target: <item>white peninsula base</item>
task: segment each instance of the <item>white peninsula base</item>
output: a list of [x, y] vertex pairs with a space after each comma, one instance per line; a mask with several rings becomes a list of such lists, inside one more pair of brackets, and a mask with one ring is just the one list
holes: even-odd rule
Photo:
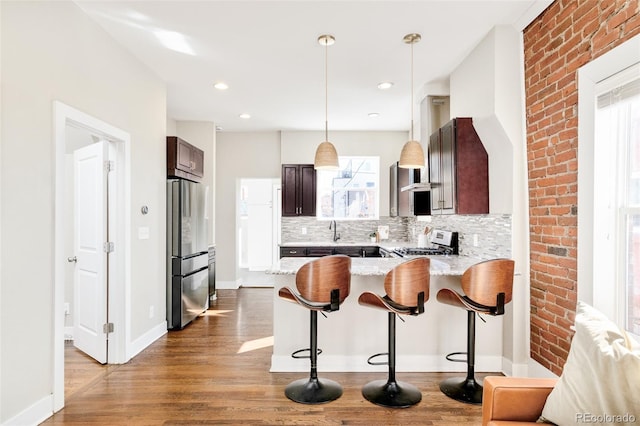
[[[387, 312], [362, 306], [356, 302], [361, 292], [368, 291], [384, 294], [383, 285], [384, 275], [402, 259], [354, 258], [352, 264], [351, 292], [338, 311], [318, 316], [318, 346], [322, 351], [318, 358], [318, 371], [351, 372], [387, 371], [387, 366], [372, 366], [367, 363], [367, 358], [376, 353], [387, 352]], [[430, 296], [425, 306], [425, 313], [415, 317], [404, 316], [396, 322], [396, 371], [401, 372], [466, 372], [466, 363], [446, 361], [445, 355], [452, 352], [465, 352], [467, 337], [467, 311], [437, 302], [436, 297], [438, 290], [446, 287], [460, 291], [460, 276], [467, 267], [475, 263], [474, 259], [453, 257], [432, 259]], [[274, 341], [271, 372], [300, 372], [309, 371], [309, 359], [293, 359], [290, 354], [299, 349], [309, 347], [310, 312], [299, 305], [278, 298], [278, 290], [283, 286], [288, 286], [295, 290], [295, 271], [305, 262], [313, 259], [291, 259], [283, 258], [279, 269], [269, 272], [275, 275], [274, 299], [273, 304]], [[476, 320], [476, 359], [475, 370], [479, 372], [498, 372], [503, 370], [503, 324], [502, 317], [481, 316], [487, 321]]]

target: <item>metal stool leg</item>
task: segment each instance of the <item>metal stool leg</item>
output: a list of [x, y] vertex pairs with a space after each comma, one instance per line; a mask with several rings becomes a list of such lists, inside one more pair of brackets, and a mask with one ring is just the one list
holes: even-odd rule
[[377, 405], [388, 407], [403, 408], [409, 407], [416, 404], [421, 401], [422, 395], [419, 389], [409, 383], [396, 381], [395, 374], [395, 368], [396, 364], [395, 355], [396, 344], [395, 333], [396, 315], [392, 312], [388, 312], [388, 349], [389, 347], [388, 361], [389, 371], [388, 380], [376, 380], [368, 383], [363, 387], [362, 394], [369, 401]]
[[290, 399], [296, 402], [310, 404], [318, 404], [332, 401], [340, 397], [343, 391], [341, 385], [334, 381], [327, 379], [319, 379], [317, 373], [317, 311], [310, 310], [310, 358], [311, 366], [309, 379], [299, 379], [289, 384], [285, 389], [285, 395]]
[[483, 388], [475, 379], [475, 311], [468, 311], [467, 367], [467, 376], [464, 378], [452, 378], [445, 380], [440, 383], [440, 390], [446, 395], [458, 401], [473, 404], [482, 404], [482, 398]]

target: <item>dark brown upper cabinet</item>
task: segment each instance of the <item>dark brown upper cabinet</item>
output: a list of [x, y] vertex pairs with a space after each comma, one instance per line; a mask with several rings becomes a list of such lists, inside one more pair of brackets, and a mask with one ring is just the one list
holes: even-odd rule
[[282, 164], [282, 216], [316, 216], [316, 173], [313, 164]]
[[431, 214], [489, 214], [489, 194], [488, 155], [473, 126], [471, 118], [455, 118], [433, 133], [430, 138], [428, 159], [431, 188]]
[[178, 137], [172, 136], [167, 136], [167, 177], [173, 177], [182, 178], [197, 182], [201, 182], [203, 175], [204, 152], [198, 148]]

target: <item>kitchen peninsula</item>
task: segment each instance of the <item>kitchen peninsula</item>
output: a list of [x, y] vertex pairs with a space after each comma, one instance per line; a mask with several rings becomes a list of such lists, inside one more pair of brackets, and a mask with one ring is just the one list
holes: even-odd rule
[[[384, 275], [407, 258], [352, 258], [351, 292], [339, 310], [318, 318], [318, 347], [323, 350], [318, 360], [318, 371], [364, 372], [369, 371], [387, 371], [387, 366], [374, 366], [367, 364], [367, 357], [387, 350], [387, 315], [382, 311], [364, 308], [358, 304], [357, 299], [362, 292], [369, 291], [384, 294]], [[464, 270], [481, 259], [465, 256], [429, 256], [431, 260], [431, 276], [429, 300], [425, 303], [425, 314], [415, 317], [403, 317], [407, 322], [397, 322], [397, 371], [466, 371], [466, 364], [446, 361], [445, 355], [451, 352], [462, 352], [466, 351], [467, 317], [464, 313], [436, 301], [436, 293], [445, 287], [460, 291], [460, 277]], [[295, 274], [302, 265], [313, 259], [305, 257], [283, 258], [269, 273], [274, 275], [275, 281], [273, 307], [274, 340], [271, 372], [303, 372], [309, 370], [309, 359], [293, 359], [290, 353], [309, 346], [309, 311], [280, 298], [277, 290], [286, 285], [295, 290]], [[486, 317], [486, 322], [478, 321], [476, 327], [476, 371], [489, 372], [502, 371], [502, 332], [503, 322], [502, 317]]]

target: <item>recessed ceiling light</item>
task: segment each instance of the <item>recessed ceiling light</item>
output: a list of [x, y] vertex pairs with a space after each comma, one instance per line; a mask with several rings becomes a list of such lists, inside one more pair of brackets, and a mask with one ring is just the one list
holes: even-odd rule
[[251, 115], [247, 113], [243, 113], [238, 116], [243, 119], [247, 119], [251, 118]]
[[219, 90], [224, 90], [228, 89], [228, 85], [226, 83], [222, 82], [218, 82], [214, 84], [214, 88], [218, 89]]
[[382, 82], [377, 85], [377, 86], [379, 89], [384, 90], [388, 89], [392, 87], [394, 83], [392, 82]]
[[367, 115], [371, 118], [375, 118], [379, 117], [380, 114], [376, 112], [372, 112]]

